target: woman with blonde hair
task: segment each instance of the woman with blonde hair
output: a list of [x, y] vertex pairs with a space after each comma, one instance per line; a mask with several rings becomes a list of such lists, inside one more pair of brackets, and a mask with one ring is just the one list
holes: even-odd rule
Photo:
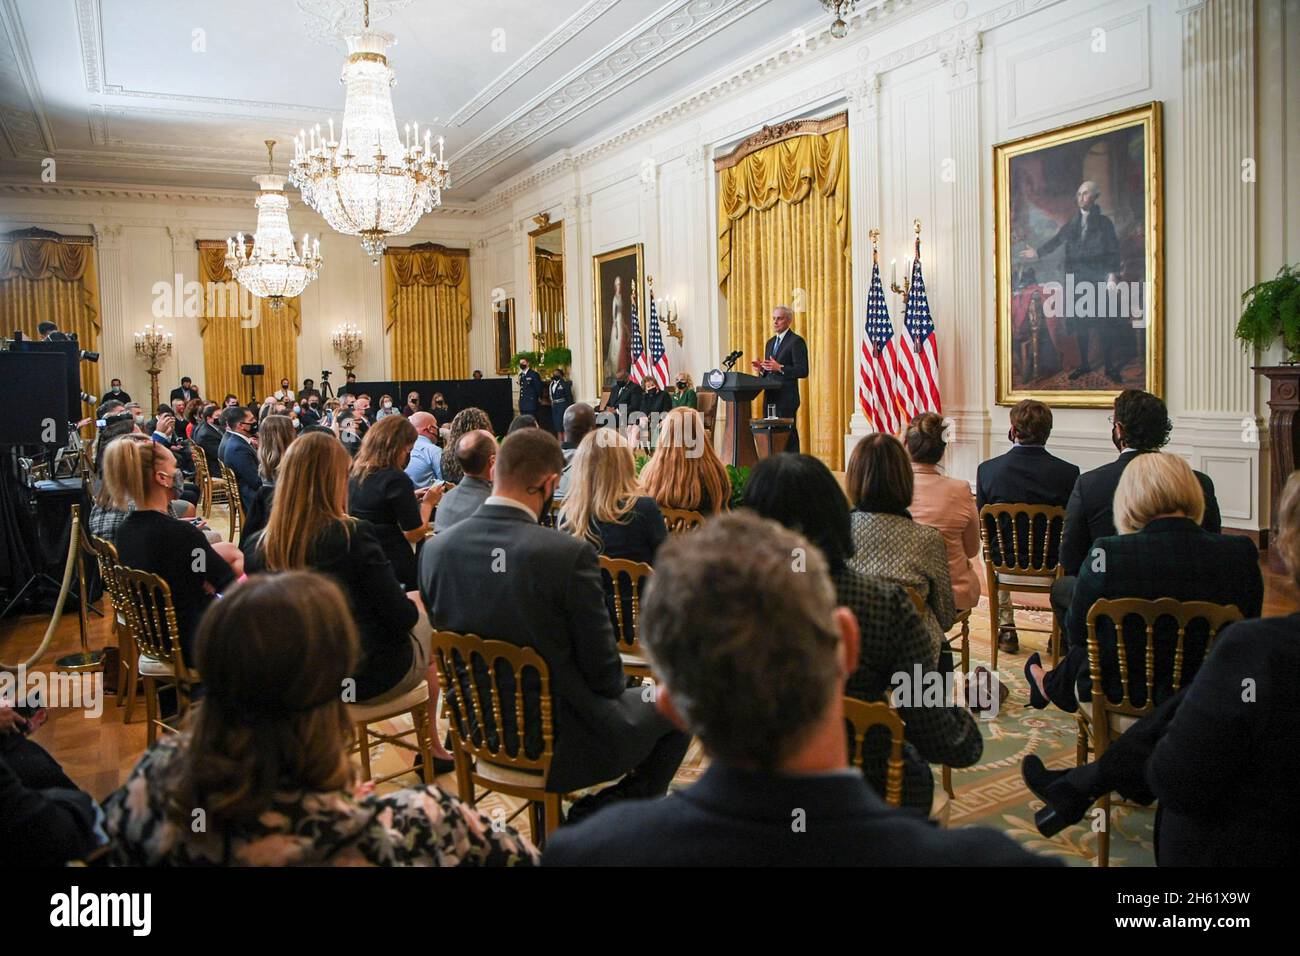
[[671, 397], [674, 407], [686, 406], [694, 409], [698, 408], [698, 400], [692, 378], [688, 372], [678, 371], [675, 380], [676, 388]]
[[476, 407], [469, 407], [457, 412], [450, 422], [450, 430], [443, 446], [441, 464], [441, 473], [444, 481], [455, 484], [462, 480], [464, 474], [456, 457], [455, 450], [461, 438], [472, 431], [483, 430], [495, 435], [492, 423], [486, 412]]
[[[349, 753], [354, 733], [340, 687], [345, 686], [358, 654], [357, 630], [342, 591], [325, 576], [301, 572], [256, 576], [209, 612], [200, 629], [196, 656], [207, 694], [182, 734], [163, 738], [141, 758], [125, 784], [105, 800], [105, 826], [113, 841], [109, 865], [334, 866], [470, 866], [532, 865], [537, 851], [510, 826], [499, 826], [434, 786], [419, 786], [379, 795], [359, 787]], [[204, 808], [206, 826], [194, 827], [195, 807]]]
[[[1093, 688], [1089, 673], [1086, 624], [1089, 610], [1099, 598], [1170, 598], [1236, 606], [1247, 619], [1260, 616], [1264, 591], [1257, 549], [1249, 537], [1208, 533], [1199, 526], [1205, 510], [1204, 492], [1192, 469], [1181, 456], [1156, 451], [1137, 453], [1122, 473], [1114, 498], [1113, 511], [1119, 535], [1095, 539], [1080, 570], [1064, 625], [1068, 653], [1055, 669], [1045, 672], [1037, 652], [1025, 664], [1031, 706], [1042, 709], [1050, 702], [1067, 712], [1076, 712], [1080, 701], [1090, 701]], [[1151, 691], [1157, 703], [1172, 695], [1172, 619], [1164, 619], [1156, 624], [1155, 686]], [[1096, 629], [1101, 655], [1102, 689], [1112, 701], [1121, 697], [1116, 635], [1110, 621], [1102, 620]], [[1190, 679], [1205, 657], [1206, 635], [1195, 623], [1188, 630], [1183, 662], [1184, 679]], [[1125, 642], [1130, 658], [1145, 645], [1145, 637], [1133, 618], [1125, 624]]]
[[419, 494], [405, 470], [417, 438], [416, 430], [409, 420], [399, 414], [384, 417], [368, 430], [352, 465], [348, 493], [349, 514], [372, 523], [381, 544], [405, 590], [417, 588], [415, 547], [426, 537], [431, 512], [443, 495], [442, 486], [434, 486]]
[[[420, 625], [422, 616], [417, 594], [407, 592], [401, 585], [371, 523], [347, 514], [349, 455], [335, 437], [314, 431], [293, 441], [281, 462], [278, 488], [266, 528], [250, 541], [247, 558], [248, 573], [310, 570], [331, 576], [342, 588], [360, 630], [361, 653], [350, 675], [356, 702], [374, 703], [398, 698], [428, 679], [431, 709], [437, 700], [437, 671], [432, 665], [430, 631]], [[449, 756], [435, 740], [436, 770], [440, 773], [452, 770]]]
[[242, 531], [242, 540], [247, 541], [257, 532], [264, 528], [269, 518], [281, 459], [296, 435], [293, 421], [286, 415], [270, 415], [259, 425], [257, 454], [258, 471], [262, 484], [253, 497]]
[[111, 507], [124, 511], [134, 508], [121, 523], [114, 539], [121, 565], [158, 575], [168, 584], [176, 617], [182, 651], [187, 662], [193, 663], [193, 642], [200, 618], [214, 600], [234, 584], [243, 572], [243, 556], [231, 542], [211, 543], [193, 522], [173, 517], [170, 504], [179, 496], [182, 478], [175, 456], [166, 446], [138, 433], [118, 437], [104, 448], [102, 468], [103, 479]]
[[588, 540], [602, 555], [652, 564], [658, 547], [668, 536], [663, 516], [653, 497], [642, 494], [638, 485], [634, 458], [629, 441], [613, 429], [596, 429], [585, 436], [573, 455], [570, 485], [559, 520], [559, 529]]
[[640, 481], [643, 492], [652, 497], [660, 507], [697, 511], [706, 515], [715, 514], [729, 507], [731, 492], [730, 482], [726, 469], [713, 447], [699, 411], [680, 405], [663, 417], [656, 451], [642, 469]]

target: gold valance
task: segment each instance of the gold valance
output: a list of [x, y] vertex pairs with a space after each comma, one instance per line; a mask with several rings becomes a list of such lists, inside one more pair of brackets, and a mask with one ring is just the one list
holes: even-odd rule
[[88, 322], [98, 331], [101, 327], [93, 238], [80, 236], [64, 236], [43, 230], [24, 230], [0, 236], [0, 282], [21, 278], [33, 283], [52, 278], [65, 282], [81, 283], [82, 301]]

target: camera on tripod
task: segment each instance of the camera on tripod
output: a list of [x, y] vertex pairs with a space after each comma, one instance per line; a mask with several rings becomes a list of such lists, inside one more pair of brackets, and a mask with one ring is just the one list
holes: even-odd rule
[[323, 369], [320, 375], [322, 382], [328, 382], [331, 372], [327, 369]]

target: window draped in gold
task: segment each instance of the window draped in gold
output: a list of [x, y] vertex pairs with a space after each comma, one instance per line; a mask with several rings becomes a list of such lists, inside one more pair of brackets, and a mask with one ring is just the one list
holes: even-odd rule
[[[202, 395], [219, 403], [224, 395], [232, 393], [244, 399], [255, 397], [260, 401], [278, 389], [281, 379], [287, 378], [297, 387], [297, 345], [301, 330], [301, 305], [299, 297], [285, 299], [283, 309], [270, 309], [262, 299], [254, 297], [252, 315], [246, 319], [240, 319], [239, 299], [247, 303], [250, 296], [236, 284], [225, 264], [227, 245], [225, 240], [198, 240], [199, 280], [204, 290], [200, 327], [203, 343], [206, 381], [201, 383]], [[240, 367], [246, 364], [264, 364], [265, 374], [253, 380], [254, 396], [247, 396], [248, 379], [240, 374]]]
[[[544, 337], [544, 347], [565, 347], [564, 284], [564, 261], [562, 255], [538, 250], [535, 255], [536, 280], [535, 285], [538, 302], [534, 303], [537, 314], [535, 331], [541, 332]], [[530, 350], [536, 347], [536, 341], [527, 344]]]
[[[98, 352], [101, 327], [101, 318], [94, 243], [90, 237], [62, 236], [42, 230], [24, 230], [0, 237], [0, 332], [7, 337], [18, 329], [28, 338], [39, 339], [36, 326], [47, 320], [56, 324], [61, 331], [76, 334], [82, 349]], [[82, 390], [94, 394], [99, 394], [99, 373], [97, 363], [81, 362]]]
[[728, 301], [730, 347], [744, 350], [745, 361], [760, 359], [771, 332], [771, 311], [781, 303], [794, 309], [793, 329], [808, 341], [810, 373], [801, 386], [802, 401], [796, 422], [804, 449], [837, 470], [843, 468], [843, 436], [847, 433], [854, 392], [848, 144], [844, 113], [824, 120], [797, 122], [766, 129], [716, 162], [719, 189], [718, 242], [719, 283]]
[[389, 247], [384, 254], [384, 279], [386, 308], [385, 329], [391, 336], [393, 378], [399, 380], [453, 379], [469, 377], [469, 335], [472, 318], [471, 308], [469, 251], [429, 243], [408, 247]]

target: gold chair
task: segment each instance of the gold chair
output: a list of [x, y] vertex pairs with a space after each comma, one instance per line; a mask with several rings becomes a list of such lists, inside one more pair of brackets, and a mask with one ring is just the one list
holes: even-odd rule
[[703, 524], [705, 517], [699, 511], [661, 507], [667, 529], [670, 533], [687, 532], [693, 530]]
[[[964, 677], [967, 673], [969, 660], [970, 608], [959, 612], [955, 623], [960, 625], [961, 657], [961, 672]], [[927, 603], [914, 586], [906, 585], [904, 588], [917, 611], [923, 618], [927, 612]], [[941, 767], [941, 780], [943, 789], [949, 798], [956, 798], [952, 780], [952, 769], [944, 763]]]
[[[393, 700], [370, 704], [363, 703], [349, 704], [347, 708], [349, 719], [355, 726], [356, 740], [351, 752], [359, 754], [363, 780], [378, 784], [416, 770], [413, 766], [377, 777], [372, 777], [371, 762], [371, 747], [379, 743], [387, 743], [397, 747], [419, 753], [422, 759], [421, 773], [425, 784], [434, 784], [435, 776], [431, 745], [433, 733], [429, 710], [429, 687], [427, 681], [421, 681], [417, 687]], [[407, 731], [387, 732], [371, 730], [372, 725], [406, 716], [411, 717], [413, 727]], [[417, 738], [414, 746], [407, 741], [413, 735]]]
[[[1090, 679], [1092, 683], [1091, 704], [1081, 703], [1076, 715], [1078, 726], [1077, 758], [1080, 765], [1086, 763], [1090, 749], [1098, 760], [1113, 740], [1155, 709], [1153, 681], [1156, 649], [1155, 626], [1160, 618], [1171, 618], [1177, 627], [1172, 659], [1172, 690], [1180, 689], [1190, 683], [1196, 672], [1185, 673], [1184, 663], [1188, 625], [1202, 619], [1207, 627], [1203, 660], [1208, 654], [1220, 630], [1229, 623], [1244, 618], [1237, 606], [1195, 601], [1182, 602], [1172, 598], [1148, 599], [1097, 599], [1090, 608], [1087, 617], [1087, 643]], [[1103, 689], [1102, 656], [1097, 634], [1097, 621], [1108, 619], [1114, 629], [1116, 662], [1122, 697], [1118, 703], [1110, 700]], [[1130, 672], [1129, 652], [1122, 623], [1129, 617], [1139, 617], [1144, 623], [1141, 667], [1135, 672]], [[1098, 841], [1098, 866], [1109, 866], [1109, 834], [1111, 801], [1109, 792], [1098, 801], [1105, 817]], [[1134, 704], [1132, 693], [1135, 683], [1146, 691], [1143, 704]]]
[[229, 541], [236, 542], [241, 538], [244, 521], [244, 513], [236, 476], [229, 466], [222, 462], [221, 468], [229, 512]]
[[[1063, 574], [1059, 562], [1059, 548], [1065, 520], [1065, 508], [1056, 506], [1009, 503], [985, 505], [980, 512], [980, 528], [989, 592], [989, 603], [992, 669], [996, 672], [998, 667], [999, 641], [998, 607], [1001, 591], [1049, 595], [1053, 582]], [[1060, 630], [1054, 616], [1051, 628], [1017, 626], [1017, 630], [1048, 633], [1053, 666], [1060, 660]]]
[[885, 701], [869, 702], [850, 697], [844, 697], [844, 713], [851, 732], [850, 743], [850, 761], [852, 766], [861, 770], [865, 760], [865, 745], [868, 732], [875, 726], [883, 726], [889, 731], [891, 739], [885, 782], [885, 801], [895, 807], [901, 806], [903, 774], [902, 747], [904, 742], [904, 726], [901, 719]]
[[[540, 847], [561, 822], [561, 807], [565, 794], [547, 791], [546, 784], [554, 754], [554, 701], [550, 687], [549, 667], [534, 649], [447, 631], [433, 631], [432, 649], [447, 707], [460, 800], [473, 807], [481, 795], [476, 787], [526, 799], [534, 843]], [[535, 675], [539, 692], [537, 714], [525, 707], [523, 694], [518, 692], [528, 671]], [[508, 671], [515, 688], [512, 711], [506, 711], [500, 684], [504, 671]], [[540, 732], [541, 750], [534, 756], [527, 755], [523, 743], [532, 728]], [[513, 718], [508, 732], [503, 732], [505, 712]]]
[[[180, 720], [189, 711], [189, 690], [200, 681], [197, 672], [188, 667], [182, 656], [177, 622], [168, 584], [160, 576], [118, 565], [114, 573], [127, 610], [127, 618], [138, 653], [137, 672], [144, 680], [147, 720], [147, 740], [151, 746], [157, 739], [159, 729], [171, 732], [178, 732]], [[159, 684], [175, 687], [179, 709], [176, 726], [166, 723], [159, 713]]]
[[611, 617], [624, 671], [628, 676], [645, 678], [650, 676], [650, 667], [646, 656], [636, 637], [639, 618], [641, 597], [652, 573], [652, 567], [645, 563], [607, 557], [600, 554], [599, 559], [606, 594], [612, 598], [612, 610]]
[[114, 545], [103, 537], [91, 536], [89, 550], [95, 556], [101, 577], [111, 601], [113, 610], [112, 630], [117, 640], [119, 662], [118, 667], [117, 705], [126, 707], [124, 722], [131, 723], [139, 681], [137, 674], [138, 656], [134, 639], [127, 616], [127, 604], [129, 600], [121, 588], [117, 576], [120, 569], [118, 554]]
[[214, 502], [228, 504], [229, 500], [226, 495], [226, 483], [224, 478], [214, 478], [209, 467], [204, 449], [192, 443], [192, 457], [195, 469], [195, 481], [200, 491], [200, 512], [204, 518], [210, 517]]

